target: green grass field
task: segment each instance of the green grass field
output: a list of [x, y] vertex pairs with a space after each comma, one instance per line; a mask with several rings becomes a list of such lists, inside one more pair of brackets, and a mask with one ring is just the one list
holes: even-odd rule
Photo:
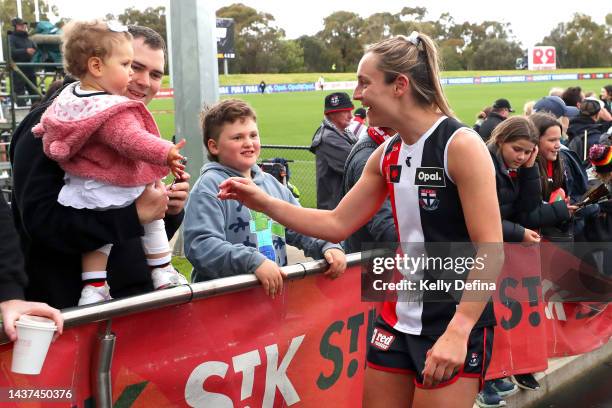
[[[234, 96], [250, 103], [256, 109], [262, 143], [268, 145], [285, 145], [308, 146], [314, 132], [322, 120], [323, 99], [327, 91], [241, 95]], [[492, 104], [494, 100], [503, 97], [509, 99], [517, 114], [521, 114], [524, 104], [529, 101], [538, 99], [547, 94], [551, 87], [581, 86], [585, 91], [593, 91], [599, 94], [600, 88], [612, 81], [608, 80], [556, 81], [552, 82], [470, 85], [453, 85], [444, 87], [452, 107], [460, 120], [470, 126], [474, 123], [477, 113], [484, 107]], [[292, 173], [292, 181], [300, 190], [302, 194], [300, 201], [305, 206], [315, 206], [314, 167], [314, 156], [307, 151], [287, 151], [263, 149], [262, 158], [275, 157], [284, 157], [296, 161], [290, 165]], [[174, 132], [174, 104], [172, 99], [159, 99], [152, 102], [149, 107], [154, 113], [162, 134], [169, 139]]]
[[[315, 82], [319, 77], [323, 77], [327, 81], [349, 81], [355, 79], [356, 73], [302, 73], [280, 74], [241, 74], [219, 75], [219, 81], [220, 85], [250, 85], [259, 84], [262, 79], [268, 84], [277, 83], [294, 83]], [[509, 70], [487, 71], [443, 71], [442, 76], [450, 78], [453, 77], [506, 75], [553, 73], [568, 73], [578, 72], [591, 73], [610, 72], [612, 68], [574, 68], [572, 69], [561, 69], [553, 71], [525, 71]], [[163, 81], [163, 87], [169, 87], [169, 77], [166, 76]]]

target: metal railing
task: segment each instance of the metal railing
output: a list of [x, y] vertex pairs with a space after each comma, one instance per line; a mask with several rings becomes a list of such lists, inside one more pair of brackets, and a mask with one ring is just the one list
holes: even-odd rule
[[[162, 290], [155, 291], [144, 294], [81, 307], [62, 309], [65, 328], [73, 327], [143, 312], [186, 303], [193, 301], [245, 290], [251, 288], [261, 286], [256, 276], [252, 274], [245, 274], [203, 282], [195, 283]], [[298, 280], [310, 275], [322, 273], [327, 269], [328, 265], [325, 259], [286, 266], [281, 268], [287, 275], [286, 281]], [[347, 267], [359, 264], [361, 260], [361, 253], [347, 254]], [[10, 342], [2, 331], [0, 337], [0, 345]]]

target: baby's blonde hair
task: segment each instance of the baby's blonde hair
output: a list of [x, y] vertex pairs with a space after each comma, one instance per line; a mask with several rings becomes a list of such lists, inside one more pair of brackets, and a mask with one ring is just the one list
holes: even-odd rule
[[111, 31], [107, 22], [100, 20], [95, 20], [91, 21], [72, 21], [66, 24], [63, 28], [62, 45], [64, 69], [73, 76], [80, 79], [88, 72], [88, 62], [90, 58], [97, 57], [103, 60], [111, 55], [113, 50], [113, 46], [125, 41], [132, 41], [132, 35], [128, 32], [121, 32]]

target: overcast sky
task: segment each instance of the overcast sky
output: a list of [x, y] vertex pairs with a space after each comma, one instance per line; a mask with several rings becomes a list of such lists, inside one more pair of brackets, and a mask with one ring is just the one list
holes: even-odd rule
[[[342, 10], [356, 12], [364, 18], [376, 12], [385, 12], [397, 13], [405, 6], [424, 6], [428, 11], [427, 19], [436, 19], [444, 12], [449, 12], [458, 24], [464, 21], [477, 22], [489, 20], [511, 23], [511, 27], [517, 39], [522, 42], [524, 47], [528, 47], [540, 41], [560, 22], [568, 22], [574, 13], [579, 12], [589, 15], [599, 24], [604, 24], [606, 13], [612, 13], [612, 0], [584, 0], [552, 3], [544, 0], [512, 0], [508, 1], [458, 0], [419, 1], [405, 0], [302, 0], [298, 1], [284, 0], [239, 0], [241, 2], [258, 10], [270, 13], [274, 16], [279, 27], [284, 29], [288, 38], [296, 38], [304, 34], [312, 35], [323, 28], [323, 18], [335, 11]], [[143, 9], [149, 6], [169, 5], [169, 0], [104, 0], [88, 1], [62, 0], [48, 0], [57, 5], [63, 17], [78, 18], [87, 18], [102, 17], [107, 13], [119, 14], [127, 7], [132, 6]], [[239, 1], [213, 0], [217, 8], [229, 5]]]

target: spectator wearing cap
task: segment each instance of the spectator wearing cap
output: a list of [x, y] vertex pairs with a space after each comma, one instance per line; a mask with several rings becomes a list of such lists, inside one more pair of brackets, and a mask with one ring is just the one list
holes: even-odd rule
[[579, 115], [571, 119], [569, 125], [567, 132], [569, 139], [568, 147], [581, 159], [584, 169], [589, 165], [588, 154], [590, 148], [594, 145], [600, 142], [604, 133], [602, 126], [597, 120], [601, 109], [600, 101], [593, 99], [584, 99], [580, 106]]
[[366, 110], [362, 107], [355, 109], [353, 117], [347, 129], [352, 132], [358, 140], [363, 136], [367, 134], [367, 124], [365, 123], [366, 117]]
[[559, 120], [562, 125], [562, 135], [565, 137], [569, 123], [569, 119], [579, 114], [579, 110], [575, 107], [567, 106], [561, 97], [557, 96], [548, 96], [542, 98], [536, 102], [533, 108], [533, 113], [540, 113], [547, 112], [552, 114]]
[[[11, 20], [14, 30], [8, 32], [8, 42], [12, 60], [17, 63], [30, 62], [36, 50], [36, 45], [29, 37], [27, 23], [20, 18], [15, 18]], [[26, 90], [26, 84], [22, 77], [16, 73], [12, 73], [11, 79], [15, 95], [24, 95]], [[25, 76], [36, 86], [36, 78], [34, 69], [31, 67], [19, 67]], [[26, 100], [18, 98], [16, 102], [18, 106], [25, 106]], [[34, 90], [29, 90], [29, 94], [33, 94]]]
[[353, 146], [356, 142], [356, 137], [347, 128], [350, 123], [354, 106], [348, 94], [343, 92], [336, 92], [326, 96], [324, 103], [324, 118], [321, 124], [313, 136], [310, 151], [316, 155], [317, 208], [331, 210], [335, 208], [342, 198], [342, 182], [345, 162]]
[[478, 132], [484, 141], [487, 142], [496, 126], [500, 124], [504, 120], [509, 117], [510, 113], [514, 112], [508, 100], [503, 98], [495, 101], [490, 112], [480, 126], [480, 127]]

